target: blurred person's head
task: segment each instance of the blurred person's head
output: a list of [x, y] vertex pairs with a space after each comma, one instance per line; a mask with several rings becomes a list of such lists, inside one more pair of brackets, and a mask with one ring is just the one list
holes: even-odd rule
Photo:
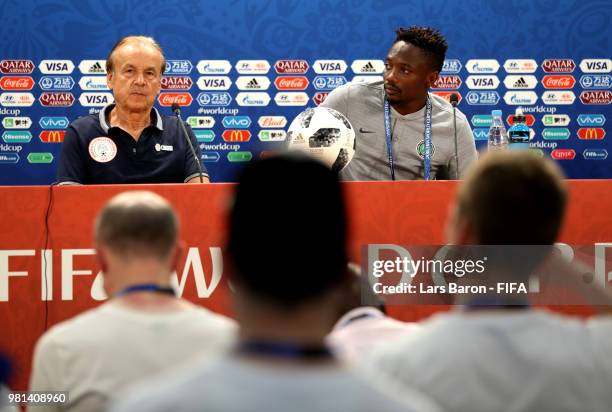
[[105, 288], [110, 295], [119, 288], [140, 282], [151, 282], [167, 284], [171, 273], [175, 267], [178, 250], [178, 237], [179, 221], [174, 209], [164, 198], [154, 193], [146, 191], [128, 191], [117, 195], [110, 199], [98, 215], [95, 225], [95, 240], [99, 258], [105, 275]]
[[567, 191], [562, 172], [554, 162], [540, 157], [528, 151], [488, 152], [472, 167], [458, 190], [455, 207], [449, 228], [449, 242], [457, 244], [502, 245], [551, 245], [556, 241], [563, 220], [567, 198]]
[[[252, 307], [267, 307], [279, 313], [293, 313], [305, 307], [325, 307], [326, 297], [342, 289], [349, 282], [346, 272], [347, 257], [345, 248], [346, 236], [346, 217], [342, 191], [337, 174], [319, 162], [299, 154], [272, 157], [250, 164], [240, 173], [229, 221], [228, 251], [233, 267], [232, 282], [237, 292], [236, 304], [238, 316], [253, 314]], [[329, 320], [333, 324], [341, 303], [336, 302]]]

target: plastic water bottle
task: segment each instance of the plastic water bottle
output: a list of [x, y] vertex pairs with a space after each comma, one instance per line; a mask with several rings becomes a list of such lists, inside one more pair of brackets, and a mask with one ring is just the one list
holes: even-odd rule
[[511, 151], [512, 150], [520, 150], [529, 149], [530, 130], [526, 123], [526, 118], [523, 113], [522, 109], [519, 106], [516, 110], [513, 120], [513, 124], [508, 130], [508, 138]]
[[504, 150], [508, 148], [508, 136], [502, 118], [502, 110], [494, 110], [491, 112], [492, 116], [492, 122], [489, 130], [488, 137], [488, 151], [499, 150]]

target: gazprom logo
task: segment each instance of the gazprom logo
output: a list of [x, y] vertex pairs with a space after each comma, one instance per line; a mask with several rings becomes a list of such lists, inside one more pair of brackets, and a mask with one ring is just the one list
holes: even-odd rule
[[580, 114], [577, 119], [577, 121], [580, 127], [600, 127], [605, 124], [606, 120], [605, 116], [602, 114]]
[[466, 64], [466, 68], [469, 73], [482, 74], [491, 74], [495, 73], [499, 70], [500, 66], [498, 61], [494, 59], [475, 59], [469, 60]]
[[58, 117], [45, 116], [39, 119], [39, 124], [42, 129], [59, 130], [64, 129], [68, 126], [69, 122], [68, 118], [64, 116]]
[[227, 92], [201, 92], [197, 97], [198, 104], [201, 106], [227, 106], [231, 103], [232, 99], [231, 95]]
[[486, 128], [474, 128], [473, 131], [474, 139], [477, 141], [481, 141], [488, 140], [488, 129]]
[[470, 91], [466, 97], [466, 101], [471, 105], [493, 105], [497, 104], [500, 98], [499, 94], [495, 91]]
[[455, 74], [460, 72], [462, 67], [460, 60], [456, 59], [446, 59], [443, 64], [443, 67], [441, 73], [444, 73]]
[[249, 116], [225, 116], [222, 121], [223, 127], [229, 129], [244, 128], [248, 128], [251, 124], [251, 120]]

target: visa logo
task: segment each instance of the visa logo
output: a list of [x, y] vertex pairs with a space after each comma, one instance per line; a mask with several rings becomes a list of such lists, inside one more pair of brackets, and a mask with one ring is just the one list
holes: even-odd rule
[[593, 61], [591, 62], [586, 62], [586, 65], [587, 69], [592, 70], [597, 70], [606, 71], [608, 70], [607, 63], [608, 62], [602, 61]]
[[326, 71], [341, 71], [342, 69], [340, 64], [338, 63], [321, 63], [320, 66], [321, 70]]
[[39, 124], [42, 129], [48, 129], [55, 130], [64, 129], [68, 126], [69, 122], [67, 117], [43, 117], [39, 119]]
[[492, 78], [473, 78], [472, 82], [475, 86], [480, 87], [495, 87], [495, 83], [494, 83]]
[[68, 71], [69, 71], [67, 63], [62, 63], [52, 62], [50, 63], [45, 63], [45, 67], [47, 71], [51, 72]]
[[216, 87], [223, 88], [225, 87], [225, 81], [222, 79], [206, 79], [201, 83], [203, 83], [205, 87], [213, 87], [218, 88]]
[[104, 95], [92, 95], [94, 96], [88, 95], [90, 96], [86, 96], [86, 99], [87, 103], [94, 104], [107, 104], [109, 101], [108, 97]]

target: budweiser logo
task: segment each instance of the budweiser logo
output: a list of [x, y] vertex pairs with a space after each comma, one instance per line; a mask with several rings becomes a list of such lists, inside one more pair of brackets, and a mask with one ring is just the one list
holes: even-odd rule
[[0, 88], [7, 90], [32, 90], [34, 83], [33, 78], [28, 76], [26, 77], [2, 77], [0, 80]]
[[303, 76], [282, 76], [276, 78], [274, 82], [277, 89], [282, 90], [305, 90], [308, 86], [309, 82], [307, 78]]
[[181, 106], [188, 106], [192, 103], [193, 99], [190, 93], [166, 92], [168, 93], [161, 93], [158, 98], [159, 104], [162, 106], [166, 107], [170, 106], [175, 103]]
[[261, 116], [258, 121], [259, 126], [263, 128], [267, 128], [278, 127], [282, 128], [283, 126], [284, 128], [287, 123], [287, 119], [283, 116]]
[[276, 72], [280, 74], [303, 74], [307, 72], [309, 68], [308, 63], [304, 60], [280, 60], [275, 63], [274, 67]]
[[552, 89], [569, 89], [573, 88], [576, 82], [573, 76], [569, 75], [562, 76], [556, 75], [547, 75], [542, 79], [542, 83], [545, 88]]
[[28, 74], [32, 73], [34, 69], [34, 65], [32, 61], [28, 60], [2, 60], [0, 63], [0, 72], [7, 74]]

